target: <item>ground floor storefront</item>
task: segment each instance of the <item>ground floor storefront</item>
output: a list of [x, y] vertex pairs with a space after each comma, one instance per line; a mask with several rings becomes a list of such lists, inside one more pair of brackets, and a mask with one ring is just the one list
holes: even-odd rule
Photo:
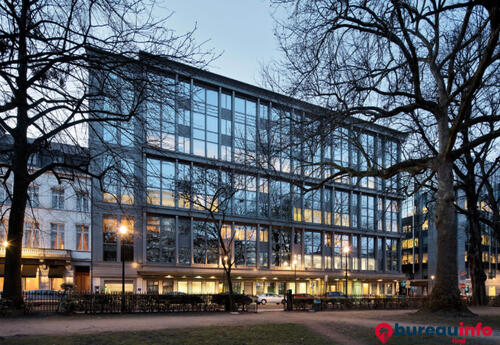
[[[53, 290], [60, 291], [65, 283], [74, 285], [76, 291], [90, 291], [90, 273], [91, 269], [90, 260], [72, 260], [70, 253], [62, 250], [52, 251], [40, 249], [23, 249], [23, 255], [21, 267], [22, 287], [23, 291], [42, 290]], [[5, 267], [5, 258], [0, 256], [0, 291], [4, 283]]]
[[[400, 289], [400, 282], [404, 279], [403, 275], [376, 273], [369, 274], [352, 272], [348, 274], [347, 283], [344, 275], [340, 272], [301, 272], [274, 270], [235, 270], [232, 274], [233, 291], [250, 295], [259, 295], [265, 293], [275, 293], [284, 295], [288, 289], [293, 293], [319, 295], [332, 291], [346, 292], [346, 284], [348, 295], [363, 295], [382, 296], [399, 294]], [[180, 292], [188, 294], [211, 294], [223, 292], [228, 290], [227, 282], [221, 269], [187, 269], [183, 270], [179, 268], [161, 271], [127, 264], [124, 278], [126, 291], [140, 293], [144, 292], [165, 294], [166, 293]], [[96, 264], [93, 274], [93, 290], [108, 293], [121, 292], [122, 284], [121, 265]]]

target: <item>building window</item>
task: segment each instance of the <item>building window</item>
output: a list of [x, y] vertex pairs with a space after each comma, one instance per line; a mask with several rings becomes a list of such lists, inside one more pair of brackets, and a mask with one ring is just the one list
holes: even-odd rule
[[324, 267], [327, 271], [332, 269], [332, 255], [333, 237], [333, 233], [329, 232], [325, 232], [324, 235], [323, 251], [324, 259]]
[[269, 183], [270, 210], [271, 217], [282, 219], [290, 219], [292, 215], [292, 206], [290, 188], [290, 183], [284, 181], [270, 180]]
[[89, 249], [89, 230], [88, 226], [82, 225], [77, 225], [76, 228], [77, 243], [76, 250], [81, 251], [88, 251]]
[[24, 223], [23, 246], [25, 248], [40, 248], [40, 233], [39, 222], [29, 220]]
[[304, 221], [307, 222], [317, 223], [320, 224], [321, 222], [321, 190], [312, 190], [304, 193]]
[[12, 184], [8, 182], [4, 182], [0, 187], [0, 204], [9, 204], [11, 203], [12, 189]]
[[7, 242], [8, 224], [8, 220], [7, 218], [3, 218], [0, 223], [0, 245], [2, 245], [6, 240]]
[[103, 261], [117, 261], [117, 239], [118, 223], [116, 217], [106, 216], [103, 220]]
[[37, 186], [31, 186], [29, 187], [28, 188], [28, 205], [32, 207], [39, 207], [39, 187]]
[[234, 176], [233, 184], [236, 191], [234, 195], [234, 213], [238, 215], [256, 215], [257, 209], [257, 194], [256, 177], [252, 176], [238, 175]]
[[51, 237], [50, 235], [51, 241], [51, 248], [54, 249], [64, 249], [64, 224], [55, 223], [51, 223]]
[[259, 245], [258, 253], [259, 251], [259, 266], [265, 268], [269, 267], [269, 232], [268, 228], [262, 227], [260, 227], [259, 232], [259, 242], [258, 247]]
[[146, 254], [148, 262], [152, 262], [175, 263], [176, 238], [175, 221], [175, 217], [157, 217], [147, 216], [147, 231]]
[[348, 227], [350, 218], [349, 211], [349, 192], [335, 191], [334, 208], [334, 225]]
[[273, 266], [278, 267], [286, 267], [290, 266], [291, 244], [291, 235], [289, 229], [273, 228], [272, 231], [272, 262]]
[[88, 193], [84, 192], [77, 192], [76, 195], [76, 210], [82, 212], [89, 212], [89, 198]]
[[193, 221], [193, 262], [196, 264], [217, 264], [218, 258], [218, 245], [217, 226], [212, 223], [204, 221]]
[[[375, 155], [375, 143], [374, 136], [364, 133], [360, 135], [362, 151], [359, 152], [359, 169], [362, 171], [366, 171], [369, 166], [373, 166], [375, 162], [373, 162]], [[361, 177], [360, 180], [360, 186], [363, 187], [373, 189], [375, 188], [375, 177]], [[355, 151], [352, 153], [355, 154]]]
[[321, 233], [317, 232], [305, 231], [304, 234], [304, 259], [306, 268], [310, 268], [321, 269], [322, 265], [321, 262], [322, 258], [321, 243]]
[[135, 200], [134, 201], [135, 169], [133, 160], [127, 159], [123, 159], [117, 161], [112, 157], [109, 156], [104, 159], [103, 169], [109, 169], [103, 179], [103, 202], [118, 203], [126, 205], [133, 205]]
[[[386, 141], [385, 143], [384, 166], [385, 169], [397, 163], [398, 159], [398, 143], [393, 141]], [[386, 188], [391, 191], [397, 191], [398, 185], [399, 175], [397, 174], [392, 177], [385, 180]]]
[[52, 191], [52, 208], [57, 209], [64, 209], [64, 189], [57, 188], [53, 188]]
[[375, 199], [373, 196], [361, 195], [361, 205], [360, 209], [361, 213], [361, 228], [370, 230], [374, 230], [375, 220]]
[[179, 218], [178, 229], [179, 233], [178, 239], [179, 237], [178, 250], [178, 263], [182, 265], [191, 265], [191, 223], [189, 218]]
[[334, 269], [345, 269], [347, 265], [348, 259], [346, 259], [346, 256], [343, 251], [343, 248], [350, 247], [349, 244], [349, 237], [350, 236], [346, 235], [335, 234], [334, 237]]
[[397, 217], [398, 213], [397, 206], [397, 201], [393, 200], [390, 200], [386, 199], [385, 202], [385, 231], [390, 232], [398, 232], [398, 221]]
[[236, 265], [256, 266], [256, 240], [257, 232], [255, 226], [235, 225], [234, 243], [235, 253], [235, 261]]
[[361, 237], [361, 270], [371, 270], [371, 271], [375, 270], [375, 259], [374, 242], [374, 238], [370, 237], [363, 237], [365, 236]]
[[[349, 167], [349, 145], [348, 138], [349, 132], [346, 128], [335, 129], [334, 131], [332, 140], [333, 142], [332, 146], [333, 158], [334, 163], [340, 166], [345, 167]], [[349, 184], [350, 180], [348, 176], [344, 175], [341, 175], [335, 179], [335, 182]], [[339, 171], [333, 168], [333, 175]]]
[[352, 235], [351, 240], [351, 249], [350, 253], [352, 262], [352, 264], [351, 268], [354, 270], [358, 270], [359, 268], [359, 237], [356, 235]]
[[385, 267], [386, 271], [398, 271], [399, 267], [398, 248], [398, 243], [396, 239], [386, 239], [385, 242], [385, 255], [386, 253], [385, 260]]

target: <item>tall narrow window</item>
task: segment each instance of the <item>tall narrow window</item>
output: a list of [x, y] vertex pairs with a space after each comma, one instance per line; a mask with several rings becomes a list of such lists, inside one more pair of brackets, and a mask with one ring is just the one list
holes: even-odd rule
[[58, 188], [53, 188], [52, 191], [52, 208], [59, 209], [64, 209], [64, 189]]
[[64, 249], [64, 224], [55, 223], [51, 223], [51, 248], [54, 249]]
[[0, 185], [0, 204], [6, 204], [6, 205], [11, 203], [12, 189], [12, 184], [9, 182], [5, 182]]
[[39, 187], [37, 186], [30, 186], [28, 189], [28, 206], [35, 207], [39, 207]]
[[104, 217], [103, 222], [103, 261], [117, 261], [117, 230], [118, 232], [117, 220], [115, 217], [110, 216]]
[[178, 227], [179, 234], [178, 255], [179, 256], [178, 260], [179, 264], [186, 265], [191, 265], [191, 226], [189, 218], [179, 218]]
[[84, 192], [77, 192], [76, 195], [76, 210], [82, 212], [89, 212], [89, 198], [88, 193]]
[[24, 224], [23, 247], [28, 248], [40, 248], [40, 232], [39, 223], [35, 221], [27, 220]]
[[335, 194], [334, 205], [334, 225], [341, 226], [349, 226], [349, 193], [347, 192], [335, 191], [334, 196]]
[[77, 243], [76, 250], [81, 251], [88, 251], [89, 249], [89, 230], [88, 226], [84, 225], [77, 225], [76, 228]]
[[259, 266], [262, 267], [269, 267], [269, 232], [268, 228], [262, 227], [260, 227], [259, 232]]
[[3, 244], [6, 240], [7, 242], [8, 219], [4, 217], [0, 223], [0, 244]]

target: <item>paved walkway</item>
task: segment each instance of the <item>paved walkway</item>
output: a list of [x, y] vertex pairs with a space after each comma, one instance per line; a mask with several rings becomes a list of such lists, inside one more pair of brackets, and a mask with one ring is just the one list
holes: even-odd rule
[[[373, 332], [377, 324], [385, 320], [391, 324], [401, 315], [405, 315], [412, 312], [407, 310], [378, 310], [374, 311], [346, 311], [313, 313], [309, 312], [289, 312], [277, 311], [273, 312], [247, 313], [236, 315], [232, 315], [225, 313], [201, 314], [153, 314], [131, 315], [110, 315], [88, 316], [80, 315], [67, 317], [61, 316], [52, 316], [41, 318], [33, 317], [5, 319], [0, 319], [0, 336], [6, 337], [24, 335], [62, 335], [107, 332], [185, 328], [194, 328], [212, 326], [226, 326], [271, 323], [293, 323], [305, 325], [314, 331], [330, 338], [337, 343], [348, 345], [352, 344], [365, 345], [358, 340], [354, 340], [343, 334], [342, 329], [347, 328], [355, 329], [361, 327], [368, 331]], [[500, 308], [483, 308], [472, 310], [479, 315], [500, 315]], [[500, 343], [500, 330], [495, 330], [493, 343]], [[419, 325], [415, 322], [399, 322], [400, 326]], [[435, 321], [429, 324], [436, 325]]]

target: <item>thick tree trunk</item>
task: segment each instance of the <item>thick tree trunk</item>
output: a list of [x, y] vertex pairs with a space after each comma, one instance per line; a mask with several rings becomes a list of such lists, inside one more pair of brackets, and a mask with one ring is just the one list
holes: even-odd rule
[[468, 310], [460, 298], [460, 293], [458, 287], [457, 264], [457, 239], [456, 216], [454, 203], [455, 199], [455, 195], [453, 173], [453, 162], [447, 153], [450, 137], [449, 139], [450, 131], [448, 125], [448, 111], [444, 105], [447, 100], [445, 96], [440, 96], [440, 102], [443, 106], [438, 117], [439, 149], [439, 161], [436, 167], [438, 185], [436, 206], [435, 211], [435, 224], [437, 232], [437, 266], [435, 283], [428, 302], [425, 309], [433, 312], [456, 313], [461, 313]]
[[14, 175], [13, 196], [9, 218], [8, 231], [8, 235], [7, 239], [8, 243], [5, 260], [5, 276], [2, 297], [11, 300], [13, 308], [20, 308], [23, 303], [21, 275], [21, 260], [24, 225], [24, 220], [27, 197], [27, 192], [28, 184], [27, 179], [26, 160], [19, 160], [15, 166]]
[[469, 249], [467, 255], [470, 271], [472, 287], [472, 305], [485, 305], [487, 304], [485, 283], [486, 277], [484, 270], [482, 258], [481, 241], [481, 230], [477, 210], [474, 206], [476, 204], [468, 204], [475, 209], [469, 210], [472, 214], [468, 216], [470, 236], [469, 245]]
[[435, 221], [438, 239], [437, 268], [435, 283], [426, 309], [434, 312], [438, 311], [443, 312], [462, 312], [466, 310], [465, 306], [460, 299], [460, 295], [458, 287], [457, 268], [457, 245], [456, 218], [454, 204], [454, 194], [452, 170], [452, 162], [444, 158], [437, 170], [438, 174], [438, 195], [435, 213]]
[[228, 296], [229, 300], [229, 306], [226, 306], [226, 311], [234, 311], [233, 293], [233, 289], [231, 275], [231, 269], [229, 268], [225, 268], [226, 278], [228, 284], [229, 294]]
[[5, 270], [5, 277], [2, 297], [10, 300], [14, 308], [20, 308], [23, 304], [21, 273], [22, 248], [24, 225], [24, 219], [26, 206], [28, 185], [29, 185], [27, 164], [29, 156], [27, 140], [27, 130], [29, 118], [28, 113], [28, 90], [29, 86], [27, 80], [28, 72], [27, 33], [26, 28], [29, 21], [30, 1], [23, 0], [20, 12], [19, 28], [18, 71], [17, 83], [18, 91], [14, 96], [17, 103], [17, 121], [15, 130], [12, 160], [12, 173], [14, 176], [14, 182], [11, 208], [9, 218]]

